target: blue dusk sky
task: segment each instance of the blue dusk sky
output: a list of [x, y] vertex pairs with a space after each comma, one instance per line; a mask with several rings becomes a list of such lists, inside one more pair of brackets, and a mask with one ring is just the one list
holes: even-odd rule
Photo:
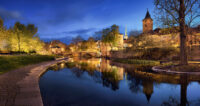
[[135, 30], [142, 30], [142, 21], [146, 14], [147, 8], [148, 8], [152, 18], [154, 9], [153, 0], [0, 0], [0, 15], [3, 19], [6, 27], [8, 28], [14, 25], [15, 21], [20, 21], [21, 23], [26, 24], [30, 23], [35, 24], [38, 28], [38, 34], [41, 39], [69, 39], [78, 35], [84, 36], [82, 37], [86, 39], [90, 36], [94, 36], [94, 32], [102, 30], [104, 28], [110, 27], [111, 25], [116, 24], [120, 26], [120, 33], [124, 33], [126, 25], [128, 31]]

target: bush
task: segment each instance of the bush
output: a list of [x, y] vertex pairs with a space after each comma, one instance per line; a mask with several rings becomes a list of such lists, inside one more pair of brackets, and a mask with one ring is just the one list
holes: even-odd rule
[[172, 60], [173, 57], [178, 55], [179, 51], [178, 53], [178, 48], [149, 48], [151, 49], [146, 49], [144, 50], [142, 55], [141, 56], [142, 59], [146, 59], [157, 60]]

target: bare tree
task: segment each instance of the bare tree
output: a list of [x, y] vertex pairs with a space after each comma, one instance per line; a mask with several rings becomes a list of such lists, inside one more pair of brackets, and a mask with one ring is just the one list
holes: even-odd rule
[[74, 38], [72, 38], [72, 43], [75, 44], [79, 43], [80, 42], [84, 41], [84, 39], [79, 35]]
[[[178, 26], [179, 24], [179, 14], [180, 4], [180, 0], [154, 0], [154, 4], [156, 5], [155, 13], [154, 18], [155, 16], [157, 26], [161, 27], [162, 28], [170, 27], [174, 26]], [[185, 14], [185, 24], [189, 27], [193, 27], [199, 24], [200, 24], [200, 20], [199, 22], [200, 16], [200, 0], [184, 0]]]
[[141, 30], [132, 30], [129, 32], [129, 36], [138, 36], [143, 33], [142, 32]]
[[186, 44], [187, 36], [187, 32], [186, 25], [188, 25], [190, 27], [191, 24], [193, 24], [194, 20], [198, 18], [199, 17], [200, 5], [200, 0], [154, 0], [154, 3], [156, 7], [157, 12], [161, 13], [160, 14], [158, 17], [158, 19], [166, 25], [171, 26], [180, 26], [180, 63], [181, 65], [185, 65], [188, 64], [187, 46]]

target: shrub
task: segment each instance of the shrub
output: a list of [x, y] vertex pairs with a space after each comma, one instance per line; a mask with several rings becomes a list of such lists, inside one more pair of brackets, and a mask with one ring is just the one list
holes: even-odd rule
[[171, 59], [175, 56], [178, 56], [176, 55], [180, 52], [178, 52], [178, 48], [149, 48], [151, 49], [146, 49], [144, 50], [142, 55], [141, 56], [142, 59], [146, 59], [159, 60], [173, 60]]

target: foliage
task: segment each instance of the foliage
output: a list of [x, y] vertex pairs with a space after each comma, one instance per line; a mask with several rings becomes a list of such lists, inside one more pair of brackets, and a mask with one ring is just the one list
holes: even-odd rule
[[150, 49], [143, 50], [142, 54], [140, 58], [145, 59], [158, 60], [162, 60], [162, 59], [166, 60], [170, 60], [174, 58], [173, 57], [178, 55], [179, 51], [177, 48], [148, 48]]
[[71, 52], [76, 51], [98, 51], [97, 45], [93, 37], [90, 37], [90, 39], [89, 37], [87, 41], [79, 40], [78, 41], [79, 37], [77, 40], [73, 41], [74, 43], [69, 45], [70, 49], [71, 47]]
[[74, 62], [67, 62], [65, 63], [68, 68], [72, 68], [76, 66], [76, 63]]
[[133, 37], [138, 36], [142, 33], [142, 31], [136, 30], [132, 30], [129, 32], [129, 36], [135, 36]]
[[32, 24], [28, 24], [26, 27], [25, 25], [20, 23], [21, 22], [16, 22], [13, 28], [7, 29], [6, 29], [2, 27], [0, 29], [0, 44], [1, 44], [0, 48], [0, 52], [2, 53], [17, 52], [36, 53], [42, 53], [44, 45], [44, 43], [38, 38], [40, 37], [35, 36], [37, 32], [37, 27], [36, 27]]
[[50, 60], [54, 60], [54, 57], [53, 56], [39, 55], [15, 55], [11, 56], [7, 55], [9, 56], [0, 56], [0, 74], [4, 73], [10, 70], [16, 69], [21, 67], [24, 66], [31, 64], [33, 64], [41, 62]]
[[94, 41], [102, 40], [102, 31], [98, 31], [94, 33], [93, 38], [96, 40]]
[[2, 28], [4, 23], [2, 19], [0, 17], [0, 28]]
[[9, 36], [13, 35], [12, 34], [10, 31], [3, 29], [5, 28], [0, 28], [0, 52], [5, 52], [10, 51], [10, 45], [11, 47], [10, 42], [10, 40]]
[[178, 37], [176, 34], [162, 35], [146, 35], [144, 34], [142, 35], [134, 37], [132, 36], [127, 40], [131, 40], [128, 42], [131, 42], [133, 46], [132, 47], [131, 49], [133, 50], [137, 49], [141, 49], [156, 48], [160, 48], [173, 47], [177, 47]]
[[169, 28], [164, 28], [160, 30], [159, 34], [167, 34], [178, 33], [179, 32], [179, 28], [177, 27], [167, 27]]
[[72, 38], [72, 43], [75, 44], [79, 43], [80, 42], [84, 41], [84, 39], [79, 35], [74, 38]]
[[160, 19], [164, 26], [167, 23], [168, 26], [179, 26], [180, 28], [180, 64], [183, 65], [187, 65], [188, 63], [188, 62], [187, 43], [186, 45], [187, 38], [187, 30], [186, 25], [189, 27], [191, 27], [191, 24], [196, 23], [193, 21], [198, 20], [199, 17], [200, 19], [200, 0], [154, 0], [154, 3], [156, 7], [157, 12], [159, 13], [156, 13], [161, 15], [158, 15], [157, 19]]
[[119, 30], [119, 26], [118, 26], [114, 24], [114, 26], [113, 24], [110, 28], [104, 29], [102, 31], [102, 42], [111, 44], [111, 46], [116, 46], [116, 45], [118, 42]]

